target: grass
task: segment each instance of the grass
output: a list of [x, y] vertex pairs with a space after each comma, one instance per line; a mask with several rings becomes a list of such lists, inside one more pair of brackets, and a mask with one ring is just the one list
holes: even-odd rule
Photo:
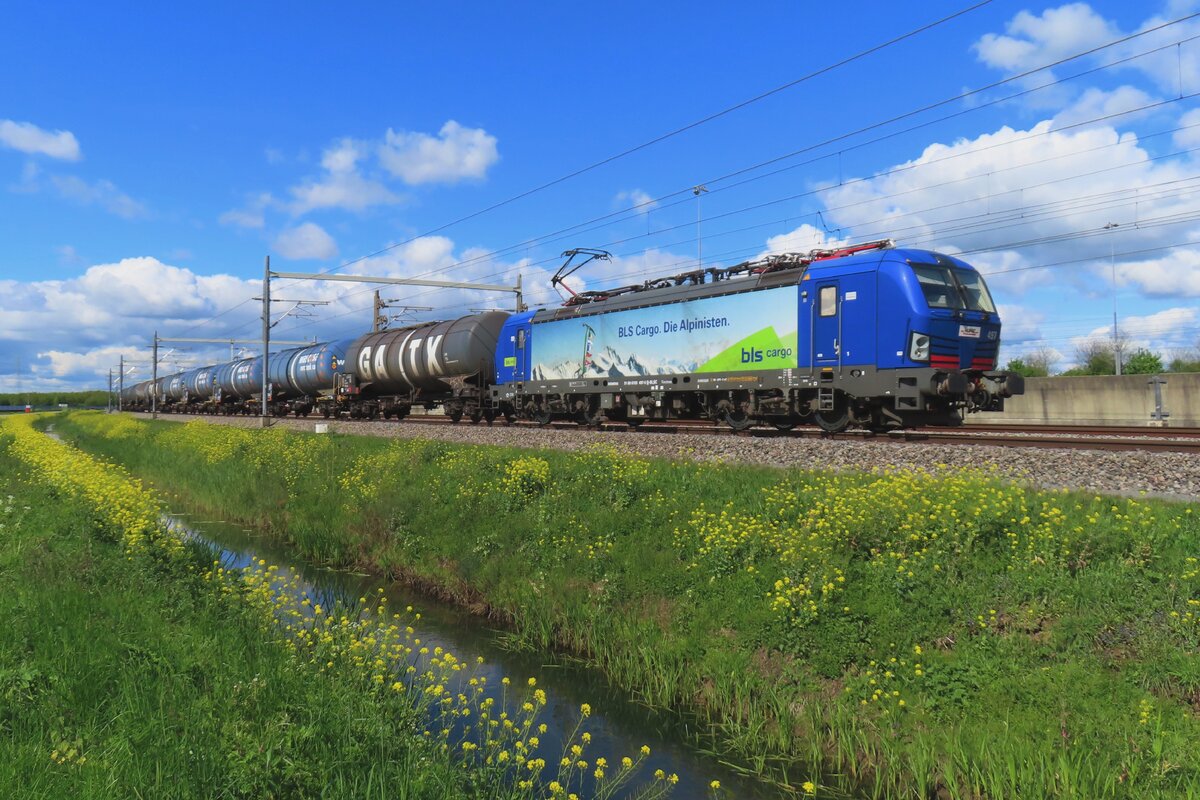
[[55, 425], [83, 445], [213, 512], [270, 531], [314, 561], [387, 573], [511, 621], [519, 646], [568, 648], [595, 663], [650, 704], [692, 708], [705, 717], [724, 748], [781, 777], [795, 763], [822, 763], [831, 782], [882, 797], [1200, 797], [1200, 517], [1193, 506], [1027, 489], [979, 472], [841, 474], [643, 460], [607, 450], [575, 454], [239, 429], [72, 414]]
[[[183, 561], [171, 566], [127, 560], [120, 545], [96, 527], [93, 510], [53, 489], [18, 481], [22, 465], [0, 454], [0, 616], [6, 621], [0, 628], [0, 784], [6, 797], [38, 798], [89, 797], [362, 797], [453, 798], [465, 796], [461, 771], [414, 735], [413, 711], [401, 701], [383, 702], [348, 682], [319, 676], [302, 666], [241, 607], [221, 602]], [[203, 563], [208, 553], [190, 552], [185, 563]]]
[[[154, 496], [123, 470], [47, 438], [24, 417], [0, 423], [0, 618], [0, 792], [6, 797], [169, 798], [364, 797], [454, 800], [461, 798], [530, 798], [543, 789], [534, 753], [544, 695], [533, 686], [505, 693], [497, 706], [467, 666], [439, 648], [429, 655], [382, 598], [360, 599], [361, 607], [320, 609], [299, 585], [263, 562], [236, 571], [223, 567], [208, 547], [182, 540], [159, 524], [161, 508]], [[587, 777], [603, 798], [634, 780], [645, 753], [604, 776]], [[643, 787], [644, 798], [664, 797], [671, 789], [670, 775]], [[580, 769], [559, 769], [554, 772], [565, 787], [584, 783]]]

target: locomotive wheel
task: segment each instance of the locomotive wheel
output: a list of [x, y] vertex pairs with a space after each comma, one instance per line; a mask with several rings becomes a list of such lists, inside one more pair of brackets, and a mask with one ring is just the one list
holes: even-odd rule
[[789, 419], [783, 420], [772, 420], [771, 423], [776, 430], [783, 432], [792, 431], [798, 424], [796, 421]]
[[322, 416], [325, 420], [330, 418], [330, 411], [326, 408], [322, 408], [321, 411]]
[[848, 408], [843, 407], [830, 411], [818, 411], [814, 413], [814, 420], [818, 427], [828, 433], [837, 433], [843, 431], [849, 426], [850, 420], [850, 413]]
[[552, 417], [551, 413], [547, 409], [540, 407], [531, 413], [531, 418], [537, 425], [542, 426], [548, 425], [551, 421]]

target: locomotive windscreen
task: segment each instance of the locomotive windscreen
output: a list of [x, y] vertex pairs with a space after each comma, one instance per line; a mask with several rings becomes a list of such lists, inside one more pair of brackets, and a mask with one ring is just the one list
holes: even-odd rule
[[930, 308], [961, 309], [994, 313], [996, 309], [982, 277], [977, 273], [969, 270], [951, 269], [942, 266], [913, 264], [911, 268], [918, 280], [925, 298]]

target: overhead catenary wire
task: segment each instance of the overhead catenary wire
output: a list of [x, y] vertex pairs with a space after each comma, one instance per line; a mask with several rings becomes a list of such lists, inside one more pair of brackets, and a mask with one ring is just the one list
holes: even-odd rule
[[[1151, 106], [1157, 106], [1158, 102], [1125, 111], [1084, 120], [1062, 128], [1043, 131], [981, 148], [953, 154], [916, 165], [908, 165], [876, 175], [873, 179], [900, 171], [906, 171], [919, 167], [932, 166], [954, 159], [1001, 147], [1007, 147], [1023, 143], [1031, 139], [1121, 116], [1139, 113]], [[1006, 190], [1005, 195], [1033, 189], [1052, 183], [1059, 183], [1142, 165], [1151, 162], [1188, 154], [1196, 151], [1195, 147], [1122, 164], [1114, 165], [1049, 181]], [[978, 179], [984, 176], [974, 175], [959, 179], [916, 187], [899, 192], [872, 197], [855, 203], [831, 207], [827, 211], [843, 210], [858, 205], [879, 203], [909, 194], [943, 187], [955, 183]], [[803, 197], [813, 196], [843, 188], [832, 186], [819, 188], [714, 215], [709, 220], [714, 220], [728, 217]], [[1099, 150], [1123, 145], [1122, 141], [1118, 140], [1102, 146], [1058, 155], [1048, 158], [1023, 163], [993, 171], [993, 174], [1011, 170], [1025, 169], [1052, 161], [1080, 157]], [[865, 238], [881, 235], [901, 235], [911, 228], [896, 228], [893, 223], [895, 219], [924, 213], [961, 204], [970, 200], [951, 204], [906, 212], [898, 217], [894, 215], [887, 217], [893, 224], [887, 228], [860, 234]], [[728, 231], [718, 231], [708, 234], [710, 239], [771, 225], [778, 224], [782, 220], [774, 220]], [[603, 247], [611, 247], [645, 238], [645, 233], [603, 243]], [[1192, 128], [1200, 124], [1195, 123], [1149, 134], [1143, 140]], [[688, 222], [655, 231], [654, 236], [675, 229], [689, 229], [693, 226]], [[998, 221], [1006, 211], [975, 215]], [[695, 241], [692, 237], [662, 245], [666, 247], [689, 244]], [[415, 299], [445, 290], [431, 289], [412, 294]], [[345, 299], [368, 290], [360, 290], [342, 295], [339, 299]], [[482, 276], [486, 279], [503, 275], [505, 270]], [[757, 245], [740, 252], [752, 252], [761, 251], [762, 247]], [[608, 277], [619, 278], [645, 273], [626, 273]], [[849, 227], [859, 228], [872, 223], [868, 222], [855, 223]], [[1198, 95], [1190, 95], [1165, 102], [1176, 102]], [[1141, 197], [1134, 202], [1148, 202], [1153, 197]], [[346, 312], [326, 319], [345, 316], [353, 312]], [[543, 263], [549, 263], [558, 259], [546, 259]], [[798, 215], [789, 215], [788, 219], [795, 219]], [[656, 265], [657, 269], [672, 265]], [[1155, 184], [1138, 189], [1154, 188]], [[689, 263], [686, 259], [676, 263]], [[635, 253], [628, 253], [624, 256], [635, 255]], [[915, 227], [927, 227], [923, 224]]]
[[982, 0], [973, 4], [832, 63], [783, 84], [621, 151], [483, 208], [371, 253], [351, 260], [331, 269], [335, 271], [389, 251], [420, 238], [440, 232], [508, 205], [670, 139], [792, 88], [886, 49], [990, 4], [994, 0]]
[[[1014, 208], [1002, 213], [989, 212], [943, 222], [955, 222], [964, 219], [989, 219], [996, 231], [1030, 222], [1032, 218], [1019, 219], [1020, 214], [1032, 214], [1034, 209], [1048, 209], [1057, 206], [1062, 207], [1058, 216], [1067, 216], [1087, 210], [1113, 209], [1136, 203], [1142, 203], [1169, 198], [1172, 194], [1144, 195], [1121, 204], [1110, 203], [1106, 205], [1079, 202], [1121, 193], [1109, 191], [1077, 198], [1073, 201], [1061, 201]], [[1007, 243], [960, 252], [965, 254], [1028, 246], [1066, 239], [1082, 238], [1101, 235], [1103, 228], [1071, 232], [1014, 243]], [[1195, 221], [1197, 214], [1174, 214], [1161, 217], [1145, 217], [1137, 224], [1144, 229]], [[747, 255], [763, 251], [760, 245], [715, 254], [720, 258], [736, 255]], [[1143, 190], [1200, 179], [1200, 174], [1166, 181], [1139, 188]], [[692, 258], [686, 257], [674, 262], [656, 264], [652, 269], [660, 271], [691, 264]], [[897, 229], [894, 224], [882, 229], [863, 233], [860, 238], [870, 238], [908, 229]], [[934, 227], [925, 238], [935, 240], [945, 235], [945, 229]], [[608, 277], [615, 278], [630, 278], [646, 274], [646, 269]], [[364, 309], [352, 309], [325, 319], [334, 319], [358, 313]], [[463, 307], [468, 304], [441, 307], [443, 311]], [[1190, 187], [1184, 187], [1174, 193], [1190, 191]], [[916, 228], [930, 228], [929, 224], [923, 223]], [[926, 209], [908, 213], [911, 214], [925, 213]], [[919, 239], [905, 244], [920, 244]], [[1131, 255], [1138, 251], [1130, 251], [1121, 255]], [[1079, 261], [1095, 260], [1094, 256]], [[1013, 223], [1013, 215], [1017, 215], [1017, 220]], [[1162, 248], [1147, 248], [1146, 251]], [[1001, 222], [1012, 224], [996, 225]]]
[[[1200, 16], [1199, 12], [1148, 28], [1030, 70], [943, 99], [852, 131], [840, 134], [738, 170], [701, 181], [704, 185], [715, 184], [879, 128], [1029, 77], [1084, 57], [1156, 32]], [[1125, 57], [1006, 96], [975, 105], [969, 108], [827, 154], [805, 162], [709, 191], [721, 192], [790, 170], [868, 146], [967, 114], [1003, 103], [1159, 52], [1200, 38], [1193, 36]], [[547, 238], [569, 232], [580, 233], [579, 228], [615, 217], [622, 217], [611, 224], [626, 220], [640, 208], [682, 195], [678, 203], [687, 202], [694, 187], [689, 186], [646, 201], [631, 208], [609, 213], [588, 221], [542, 236], [530, 239], [417, 275], [423, 277], [443, 273], [481, 260], [554, 240]], [[363, 258], [369, 258], [414, 240], [409, 239]], [[1187, 99], [1182, 95], [1163, 102]], [[1061, 131], [1075, 126], [1064, 126]], [[341, 269], [345, 264], [331, 269]]]
[[[865, 131], [880, 127], [900, 119], [904, 119], [931, 109], [962, 99], [1016, 80], [1025, 78], [1037, 73], [1054, 67], [1149, 34], [1200, 16], [1199, 13], [1187, 15], [1120, 38], [1040, 67], [1001, 80], [975, 90], [971, 90], [906, 113], [874, 124], [850, 133], [844, 134], [827, 141], [839, 141]], [[1000, 102], [1006, 102], [1012, 99], [1035, 91], [1039, 91], [1054, 85], [1121, 64], [1175, 46], [1178, 42], [1158, 47], [1136, 54], [1063, 78], [1002, 98], [997, 99], [944, 117], [942, 120], [961, 115]], [[748, 172], [767, 164], [776, 163], [781, 160], [818, 148], [826, 143], [818, 143], [782, 156], [712, 179], [711, 182], [719, 182], [734, 176]], [[422, 273], [418, 273], [418, 277], [440, 274], [467, 265], [485, 257], [486, 254]], [[402, 242], [390, 245], [382, 250], [344, 263], [325, 272], [331, 272], [349, 265], [375, 256], [392, 249], [420, 238], [422, 238], [418, 235]], [[939, 120], [932, 120], [902, 131], [894, 132], [883, 137], [853, 146], [856, 148], [869, 145], [932, 124], [936, 124]], [[1100, 120], [1095, 119], [1069, 126], [1063, 126], [1043, 133], [1059, 132], [1086, 124], [1091, 124]], [[1110, 115], [1098, 119], [1112, 118], [1144, 110], [1154, 106], [1151, 104], [1142, 108]], [[720, 191], [768, 176], [757, 176], [731, 186], [723, 187]], [[1190, 98], [1195, 95], [1182, 96], [1159, 103], [1164, 104]], [[919, 165], [906, 165], [896, 170], [912, 168]], [[512, 247], [522, 247], [528, 244], [528, 240]], [[230, 309], [211, 319], [216, 319], [234, 309]], [[872, 180], [880, 177], [877, 175], [870, 178], [863, 178], [858, 180]], [[1189, 41], [1199, 37], [1188, 37], [1180, 42]], [[664, 231], [654, 231], [651, 235], [660, 235]], [[191, 330], [209, 322], [205, 321], [196, 325]], [[967, 153], [960, 153], [950, 157], [961, 157]], [[690, 190], [679, 190], [675, 194], [683, 193]], [[800, 165], [794, 165], [783, 169], [792, 169]], [[552, 259], [547, 259], [538, 263], [546, 263]], [[356, 295], [356, 291], [343, 296]], [[750, 211], [761, 206], [750, 207]], [[506, 249], [492, 252], [500, 253]], [[821, 159], [830, 157], [826, 154]], [[666, 195], [662, 200], [673, 195]], [[794, 195], [791, 199], [797, 199]]]
[[[921, 162], [901, 165], [885, 171], [869, 176], [845, 181], [835, 186], [820, 187], [796, 194], [737, 209], [709, 217], [710, 220], [717, 219], [739, 213], [743, 213], [765, 207], [806, 197], [818, 195], [825, 192], [841, 189], [846, 186], [873, 181], [883, 177], [928, 166], [937, 163], [966, 157], [997, 148], [1007, 147], [1031, 139], [1050, 135], [1130, 115], [1144, 112], [1200, 96], [1200, 92], [1164, 100], [1151, 102], [1135, 108], [1091, 118], [1070, 124], [1028, 134], [1016, 140], [1001, 142], [965, 151], [950, 154], [939, 159], [933, 159]], [[606, 243], [602, 247], [608, 247], [618, 245], [634, 240], [658, 236], [665, 232], [691, 226], [690, 222], [662, 228], [646, 234], [641, 234]], [[491, 254], [485, 254], [454, 263], [434, 270], [419, 273], [414, 277], [425, 277], [444, 273], [456, 268], [469, 265]], [[1174, 45], [1166, 45], [1098, 67], [1097, 69], [1103, 69], [1168, 48]], [[1139, 35], [1162, 28], [1170, 24], [1176, 24], [1179, 20], [1172, 22], [1115, 41], [1122, 42]], [[1038, 87], [1032, 91], [1047, 88], [1076, 76], [1072, 76]], [[538, 261], [532, 262], [527, 266], [534, 266], [553, 262], [557, 258], [549, 258]], [[876, 143], [895, 134], [888, 135], [864, 144]], [[1081, 151], [1074, 153], [1065, 154], [1061, 157], [1067, 158], [1074, 156], [1086, 151]], [[1060, 61], [1048, 66], [1054, 66], [1077, 57], [1078, 55]], [[1087, 52], [1091, 52], [1113, 45], [1110, 43]], [[493, 277], [504, 274], [503, 272], [496, 272], [487, 277]], [[347, 292], [343, 297], [362, 293], [358, 292]], [[1199, 36], [1190, 37], [1183, 41], [1191, 41], [1200, 37]], [[1180, 19], [1185, 20], [1200, 15], [1195, 14]], [[1018, 95], [1013, 95], [1000, 100], [1008, 100]], [[417, 296], [429, 294], [431, 292], [420, 292]], [[956, 112], [952, 117], [967, 112]], [[823, 156], [813, 161], [824, 159], [829, 156]], [[1181, 126], [1177, 130], [1193, 126]], [[873, 199], [879, 200], [884, 199], [888, 196]], [[1121, 144], [1118, 142], [1113, 142], [1113, 146]], [[933, 120], [934, 124], [940, 120]], [[1089, 73], [1096, 70], [1088, 70]], [[1023, 76], [1030, 73], [1022, 73]], [[721, 180], [720, 177], [713, 180]], [[436, 289], [432, 292], [440, 291]], [[920, 189], [908, 190], [915, 191]], [[496, 253], [501, 251], [492, 251]], [[1043, 69], [1048, 67], [1038, 68]]]
[[[382, 254], [421, 238], [444, 230], [480, 216], [615, 161], [728, 115], [753, 104], [876, 53], [990, 4], [994, 0], [982, 0], [973, 4], [806, 74], [798, 78], [713, 113], [680, 127], [527, 190], [479, 210], [380, 249], [330, 268], [325, 272], [333, 272]], [[189, 328], [188, 332], [224, 316], [251, 301], [247, 300]]]
[[[1123, 37], [1122, 40], [1116, 40], [1119, 42], [1127, 41], [1137, 35], [1143, 35], [1147, 33], [1158, 29], [1152, 29], [1149, 31], [1141, 31], [1137, 34], [1127, 37]], [[1172, 20], [1172, 23], [1167, 23], [1163, 25], [1175, 24], [1178, 22], [1182, 22], [1182, 20], [1191, 18], [1196, 16], [1196, 14], [1190, 14], [1190, 16], [1181, 18], [1180, 20]], [[1136, 58], [1140, 58], [1146, 54], [1144, 53], [1133, 56], [1129, 56], [1129, 59], [1124, 59], [1121, 61], [1126, 61], [1130, 59]], [[1088, 53], [1092, 53], [1099, 49], [1103, 49], [1103, 47], [1109, 47], [1112, 43], [1103, 46], [1099, 48], [1095, 48], [1092, 50], [1088, 50], [1087, 54]], [[454, 269], [454, 267], [459, 265], [449, 265], [451, 266], [441, 267], [439, 271], [442, 270]], [[660, 230], [658, 231], [654, 231], [655, 235], [659, 235], [663, 232]], [[1056, 128], [1058, 129], [1050, 132], [1065, 130], [1067, 128]], [[1079, 54], [1075, 56], [1072, 56], [1072, 58], [1080, 58], [1080, 56], [1085, 54]], [[1195, 96], [1194, 95], [1190, 96], [1186, 96], [1179, 98], [1175, 98], [1175, 100], [1181, 100], [1181, 98]], [[1165, 47], [1174, 47], [1176, 43], [1173, 43], [1168, 46]], [[864, 179], [867, 180], [871, 180], [877, 178], [877, 176], [872, 176], [872, 179]], [[221, 315], [229, 312], [222, 312], [222, 314], [218, 314], [217, 317], [221, 317]], [[1154, 52], [1154, 50], [1148, 50], [1147, 53]], [[366, 255], [368, 256], [363, 258], [370, 258], [372, 255]], [[1062, 61], [1058, 62], [1055, 63], [1060, 65]], [[1064, 59], [1063, 61], [1071, 60], [1069, 59]], [[1105, 68], [1103, 67], [1096, 67], [1099, 68]], [[1159, 28], [1163, 28], [1160, 25]], [[215, 317], [211, 319], [217, 319]], [[1163, 49], [1161, 48], [1155, 48], [1158, 49]], [[1110, 65], [1104, 65], [1107, 66], [1112, 66]], [[1082, 74], [1087, 74], [1085, 73], [1079, 73]], [[1185, 41], [1190, 41], [1189, 39]], [[1087, 72], [1092, 72], [1091, 70]], [[827, 155], [823, 157], [828, 157]], [[546, 260], [551, 260], [550, 258]], [[1024, 94], [1024, 92], [1021, 93]], [[337, 267], [334, 268], [337, 269]]]

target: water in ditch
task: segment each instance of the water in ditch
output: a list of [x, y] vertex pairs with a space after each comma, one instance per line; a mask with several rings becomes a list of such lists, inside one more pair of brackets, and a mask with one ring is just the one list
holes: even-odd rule
[[[752, 777], [703, 750], [696, 742], [702, 738], [696, 723], [677, 713], [649, 708], [612, 686], [601, 672], [549, 653], [515, 652], [503, 646], [503, 632], [490, 627], [486, 620], [414, 592], [402, 585], [370, 576], [323, 569], [296, 559], [266, 537], [227, 522], [172, 511], [171, 524], [216, 548], [226, 568], [242, 568], [261, 558], [279, 567], [280, 578], [300, 577], [299, 590], [327, 609], [384, 591], [390, 607], [401, 610], [410, 605], [421, 613], [416, 635], [431, 649], [439, 645], [469, 663], [482, 656], [484, 663], [477, 674], [486, 675], [489, 686], [498, 686], [505, 675], [518, 683], [532, 676], [547, 695], [547, 707], [538, 717], [549, 729], [541, 738], [543, 754], [562, 753], [562, 744], [577, 724], [581, 704], [588, 703], [593, 711], [585, 726], [593, 738], [588, 750], [594, 755], [605, 754], [612, 764], [648, 745], [652, 753], [641, 768], [648, 781], [657, 769], [680, 776], [673, 798], [712, 798], [711, 781], [720, 781], [720, 797], [759, 800], [792, 796], [791, 792]], [[634, 797], [638, 785], [635, 781], [622, 797]], [[792, 777], [794, 786], [810, 778], [806, 774]]]

